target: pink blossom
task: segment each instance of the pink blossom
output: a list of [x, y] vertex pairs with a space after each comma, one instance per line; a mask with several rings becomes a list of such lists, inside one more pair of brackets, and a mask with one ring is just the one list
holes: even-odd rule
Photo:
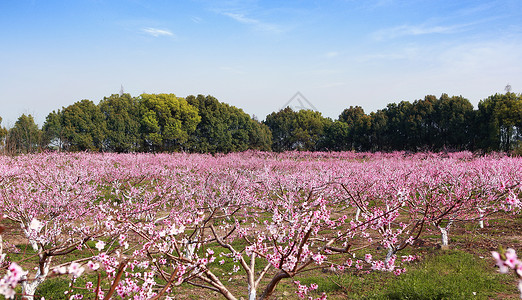
[[72, 262], [68, 269], [68, 273], [72, 275], [76, 278], [80, 276], [85, 270], [81, 265], [75, 262]]
[[97, 263], [91, 262], [93, 261], [88, 261], [87, 265], [90, 269], [95, 271], [96, 270], [101, 266]]
[[105, 248], [106, 244], [104, 241], [98, 241], [95, 246], [98, 251], [102, 251]]

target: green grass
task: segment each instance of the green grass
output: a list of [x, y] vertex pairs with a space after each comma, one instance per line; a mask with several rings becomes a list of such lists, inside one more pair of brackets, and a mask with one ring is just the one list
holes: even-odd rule
[[[492, 260], [479, 258], [464, 251], [456, 250], [445, 251], [433, 250], [424, 257], [423, 261], [411, 263], [407, 268], [407, 272], [398, 277], [388, 272], [372, 272], [368, 274], [357, 273], [352, 270], [338, 274], [320, 271], [303, 275], [295, 279], [308, 286], [313, 283], [319, 284], [319, 288], [310, 295], [317, 298], [324, 292], [328, 294], [328, 299], [358, 299], [362, 300], [379, 299], [404, 300], [411, 299], [431, 300], [446, 299], [505, 299], [505, 295], [518, 295], [513, 274], [500, 274], [493, 266]], [[291, 281], [286, 281], [278, 287], [279, 295], [285, 291], [293, 299], [295, 295]]]

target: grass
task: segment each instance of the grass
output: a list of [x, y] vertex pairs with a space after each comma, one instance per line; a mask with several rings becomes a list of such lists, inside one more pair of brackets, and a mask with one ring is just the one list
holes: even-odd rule
[[[398, 253], [399, 256], [422, 253], [422, 260], [406, 265], [408, 272], [398, 277], [388, 272], [372, 272], [368, 274], [352, 269], [339, 273], [320, 269], [300, 274], [294, 278], [282, 280], [275, 291], [275, 299], [296, 299], [294, 279], [308, 286], [313, 283], [319, 284], [317, 291], [311, 292], [308, 296], [319, 297], [323, 292], [328, 294], [328, 299], [357, 299], [361, 300], [384, 299], [519, 299], [514, 274], [499, 274], [494, 267], [494, 262], [489, 256], [489, 235], [504, 238], [494, 243], [509, 245], [507, 242], [513, 243], [511, 235], [517, 236], [518, 228], [522, 218], [518, 216], [512, 219], [502, 218], [492, 220], [487, 228], [487, 233], [469, 235], [469, 231], [475, 229], [475, 223], [450, 231], [450, 245], [454, 250], [444, 251], [438, 250], [433, 246], [418, 248], [408, 247]], [[224, 284], [239, 297], [246, 297], [247, 289], [242, 271], [228, 275], [239, 262], [232, 262], [230, 258], [225, 258], [225, 264], [219, 265], [219, 252], [229, 252], [221, 249], [216, 242], [199, 250], [202, 257], [208, 247], [215, 251], [216, 261], [210, 265], [215, 274], [219, 276], [224, 273]], [[70, 289], [69, 285], [71, 280], [66, 276], [50, 278], [38, 287], [36, 300], [43, 296], [47, 299], [69, 299], [63, 292]], [[186, 299], [224, 299], [216, 293], [184, 284], [174, 288], [173, 298]], [[25, 244], [16, 246], [21, 253], [9, 255], [15, 260], [25, 258], [32, 262], [37, 259], [30, 245]], [[82, 275], [75, 283], [74, 287], [84, 287], [87, 281], [96, 282], [97, 278], [95, 273]], [[441, 238], [436, 230], [422, 235], [423, 240], [430, 240], [432, 245], [437, 244]], [[357, 256], [361, 257], [366, 251], [374, 254], [374, 259], [383, 259], [386, 249], [375, 251], [364, 249], [357, 252]], [[247, 244], [242, 238], [230, 242], [239, 251]], [[92, 293], [81, 289], [74, 289], [74, 293], [85, 294], [84, 299], [94, 299]], [[268, 273], [258, 290], [260, 294], [271, 277]], [[73, 253], [76, 259], [89, 254], [84, 250]], [[265, 263], [256, 263], [256, 272], [260, 272]], [[94, 248], [98, 240], [86, 242], [89, 247]], [[109, 244], [105, 250], [110, 249], [110, 240], [104, 240]], [[466, 246], [470, 240], [474, 248]], [[248, 264], [251, 258], [244, 256]], [[332, 256], [328, 259], [334, 260], [337, 256]], [[508, 235], [499, 235], [505, 231]], [[104, 289], [109, 287], [104, 283]]]
[[[316, 270], [292, 279], [282, 280], [276, 291], [276, 295], [282, 299], [297, 299], [295, 292], [294, 280], [299, 280], [302, 284], [309, 285], [315, 282], [319, 286], [318, 290], [311, 293], [312, 297], [318, 297], [324, 292], [329, 295], [328, 299], [358, 299], [362, 300], [379, 299], [423, 299], [427, 300], [436, 299], [505, 299], [505, 295], [517, 295], [516, 287], [513, 274], [499, 274], [493, 267], [493, 262], [487, 258], [483, 259], [462, 250], [430, 250], [421, 261], [411, 263], [408, 267], [408, 272], [398, 277], [388, 272], [372, 272], [368, 274], [358, 273], [351, 269], [342, 273], [336, 273], [325, 270]], [[48, 299], [69, 299], [62, 293], [69, 289], [70, 279], [65, 277], [47, 279], [38, 289], [36, 295]], [[85, 286], [85, 282], [89, 281], [96, 282], [96, 274], [89, 274], [84, 278], [79, 278], [74, 285], [78, 287]], [[193, 287], [187, 286], [181, 286], [177, 288], [182, 296], [192, 292]], [[207, 292], [193, 294], [200, 296], [204, 294], [207, 299], [220, 299], [220, 296]], [[242, 289], [244, 284], [241, 280], [234, 280], [228, 283]], [[85, 291], [75, 289], [75, 293], [83, 293], [88, 300], [94, 296]], [[220, 266], [224, 272], [231, 268], [233, 262]]]
[[499, 274], [493, 267], [492, 260], [482, 259], [464, 251], [458, 250], [443, 251], [439, 250], [433, 250], [427, 254], [423, 261], [411, 264], [406, 273], [398, 277], [390, 273], [384, 272], [375, 272], [368, 274], [358, 275], [352, 272], [339, 274], [316, 274], [300, 279], [301, 284], [309, 285], [314, 282], [319, 285], [318, 290], [314, 292], [312, 296], [319, 297], [324, 291], [329, 295], [329, 299], [390, 299], [394, 300], [419, 299], [425, 300], [448, 299], [505, 299], [505, 295], [517, 295], [516, 287], [513, 274]]

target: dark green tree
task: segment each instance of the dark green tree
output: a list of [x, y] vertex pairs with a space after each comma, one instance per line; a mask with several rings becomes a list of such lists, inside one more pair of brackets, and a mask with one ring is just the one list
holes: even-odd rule
[[327, 140], [324, 135], [325, 130], [332, 121], [322, 116], [320, 112], [309, 110], [301, 110], [297, 112], [288, 107], [276, 113], [275, 112], [267, 116], [264, 123], [269, 127], [272, 133], [272, 149], [276, 151], [299, 150], [304, 150], [311, 151], [318, 150], [324, 147], [323, 145], [327, 144]]
[[383, 146], [383, 150], [389, 151], [392, 150], [414, 150], [410, 142], [415, 139], [411, 135], [415, 128], [415, 120], [412, 114], [412, 104], [406, 101], [402, 101], [397, 104], [393, 103], [387, 105], [383, 112], [386, 116], [386, 127], [382, 133], [385, 137]]
[[239, 151], [243, 151], [248, 149], [269, 150], [271, 143], [271, 135], [267, 127], [263, 124], [254, 120], [240, 109], [218, 101], [217, 99], [211, 96], [197, 95], [199, 96], [187, 96], [188, 103], [196, 107], [201, 118], [201, 122], [197, 125], [196, 129], [189, 139], [190, 150], [196, 152], [225, 153]]
[[480, 101], [478, 107], [477, 120], [477, 124], [479, 128], [479, 147], [487, 151], [492, 150], [510, 151], [515, 147], [522, 138], [522, 94], [517, 94], [509, 92], [505, 94], [496, 94]]
[[95, 151], [99, 151], [103, 150], [103, 143], [105, 139], [106, 129], [107, 128], [104, 116], [98, 106], [89, 100], [82, 100], [62, 109], [62, 119], [63, 145], [65, 149], [73, 151], [84, 151], [88, 150]]
[[347, 147], [343, 150], [351, 150], [366, 151], [371, 148], [370, 141], [371, 117], [366, 115], [362, 107], [358, 106], [351, 106], [344, 110], [339, 116], [338, 120], [345, 123], [348, 127], [348, 133], [346, 137], [344, 142]]
[[293, 132], [297, 126], [296, 113], [290, 107], [286, 107], [278, 112], [274, 112], [267, 116], [264, 122], [264, 124], [268, 126], [272, 133], [272, 150], [277, 151], [294, 150], [294, 139]]
[[371, 122], [370, 137], [369, 136], [371, 146], [369, 150], [372, 151], [385, 151], [390, 150], [389, 143], [386, 133], [388, 129], [388, 118], [386, 112], [382, 110], [378, 110], [375, 112], [370, 113]]
[[51, 149], [55, 149], [59, 151], [63, 151], [65, 140], [64, 134], [63, 119], [63, 113], [59, 110], [57, 111], [52, 111], [46, 118], [46, 120], [42, 128], [44, 145], [45, 145]]
[[439, 151], [444, 149], [455, 150], [468, 150], [473, 148], [473, 135], [474, 113], [472, 104], [466, 99], [461, 96], [456, 96], [450, 97], [444, 93], [435, 104], [433, 116], [434, 123], [432, 131], [435, 138], [433, 145], [434, 150]]
[[140, 144], [140, 125], [138, 100], [130, 96], [130, 94], [114, 94], [109, 97], [105, 97], [99, 104], [99, 107], [105, 119], [107, 125], [107, 129], [104, 142], [104, 148], [106, 151], [117, 152], [133, 152], [139, 150]]
[[353, 145], [351, 140], [350, 129], [351, 129], [347, 123], [337, 120], [336, 121], [328, 123], [324, 130], [324, 138], [321, 145], [321, 150], [330, 151], [344, 151], [351, 150]]

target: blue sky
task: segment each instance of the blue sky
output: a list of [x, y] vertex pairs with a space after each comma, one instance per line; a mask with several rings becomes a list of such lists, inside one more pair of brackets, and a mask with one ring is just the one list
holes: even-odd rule
[[465, 96], [476, 107], [478, 101], [496, 93], [503, 93], [505, 85], [510, 84], [515, 92], [522, 93], [522, 0], [477, 1], [381, 0], [253, 1], [81, 0], [1, 0], [0, 5], [0, 115], [3, 126], [11, 126], [22, 113], [32, 114], [41, 126], [48, 113], [86, 98], [97, 103], [104, 97], [119, 92], [121, 86], [134, 97], [142, 93], [173, 93], [181, 97], [194, 94], [213, 95], [221, 101], [238, 107], [262, 120], [270, 113], [279, 110], [298, 90], [324, 115], [335, 119], [347, 107], [360, 104], [367, 113], [385, 107], [388, 103], [420, 99], [429, 94], [439, 96], [443, 93]]

